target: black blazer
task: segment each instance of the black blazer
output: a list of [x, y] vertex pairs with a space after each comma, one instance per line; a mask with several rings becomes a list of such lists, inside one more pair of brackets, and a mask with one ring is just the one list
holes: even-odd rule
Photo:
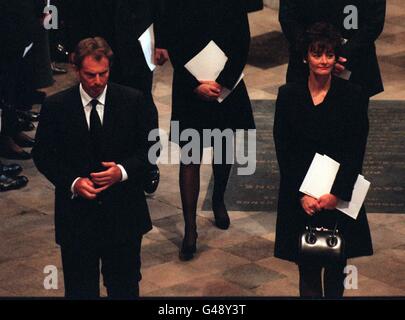
[[[350, 201], [354, 185], [358, 175], [362, 172], [362, 168], [368, 133], [367, 102], [368, 98], [359, 87], [339, 78], [333, 78], [332, 86], [321, 106], [314, 107], [307, 84], [301, 83], [290, 83], [280, 88], [277, 100], [274, 127], [274, 137], [281, 178], [280, 183], [276, 232], [275, 255], [280, 258], [295, 261], [297, 257], [298, 239], [299, 232], [305, 228], [308, 217], [300, 204], [300, 198], [304, 195], [298, 192], [315, 154], [325, 154], [337, 161], [341, 164], [331, 192], [339, 198], [345, 201]], [[348, 257], [354, 257], [372, 254], [371, 238], [364, 206], [356, 221], [336, 210], [332, 211], [324, 211], [316, 215], [312, 223], [316, 225], [333, 228], [339, 216], [338, 226], [346, 241], [346, 250]]]
[[[347, 68], [352, 71], [351, 81], [362, 86], [368, 95], [372, 96], [381, 92], [384, 90], [376, 54], [375, 42], [383, 30], [385, 20], [386, 6], [386, 0], [311, 0], [307, 1], [295, 0], [281, 0], [280, 5], [279, 18], [282, 29], [290, 44], [290, 62], [287, 75], [287, 82], [293, 82], [302, 80], [306, 80], [308, 72], [307, 66], [302, 63], [302, 57], [296, 49], [297, 40], [300, 36], [308, 27], [317, 22], [322, 21], [333, 24], [341, 33], [344, 39], [349, 39], [343, 50], [342, 56], [348, 59]], [[348, 5], [353, 5], [358, 8], [359, 20], [359, 30], [347, 30], [344, 26], [344, 19], [348, 15], [344, 14], [344, 8]]]
[[150, 107], [144, 103], [142, 94], [133, 89], [109, 83], [107, 91], [103, 125], [104, 134], [102, 149], [103, 159], [123, 165], [128, 174], [129, 180], [115, 185], [101, 194], [97, 201], [88, 201], [79, 197], [72, 199], [71, 185], [77, 177], [89, 177], [93, 158], [88, 128], [78, 86], [72, 88], [51, 97], [46, 100], [42, 107], [35, 145], [32, 152], [36, 166], [55, 187], [55, 226], [57, 243], [64, 245], [75, 243], [100, 242], [104, 241], [118, 243], [134, 239], [150, 230], [152, 226], [143, 190], [143, 177], [147, 160], [147, 137], [153, 126]]

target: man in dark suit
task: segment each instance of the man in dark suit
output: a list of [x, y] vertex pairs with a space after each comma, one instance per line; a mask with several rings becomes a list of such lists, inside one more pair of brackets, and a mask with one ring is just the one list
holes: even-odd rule
[[[153, 73], [147, 63], [141, 46], [138, 39], [152, 23], [154, 24], [155, 44], [155, 51], [154, 56], [156, 64], [163, 65], [168, 59], [167, 50], [163, 49], [160, 37], [160, 20], [164, 5], [163, 0], [72, 0], [68, 2], [62, 2], [62, 10], [65, 16], [65, 25], [67, 33], [67, 50], [72, 50], [78, 41], [85, 38], [99, 36], [104, 38], [111, 46], [115, 54], [111, 74], [111, 80], [119, 84], [124, 85], [140, 90], [144, 95], [146, 100], [155, 110], [154, 119], [156, 128], [158, 124], [158, 114], [153, 99], [152, 93]], [[159, 177], [159, 171], [156, 165], [152, 164], [149, 169], [149, 179], [145, 179], [145, 191], [152, 194], [157, 188]]]
[[98, 38], [88, 38], [79, 43], [74, 54], [74, 60], [80, 81], [79, 85], [58, 94], [47, 99], [42, 108], [33, 154], [36, 166], [55, 186], [55, 220], [56, 242], [61, 246], [66, 298], [97, 298], [99, 294], [99, 261], [103, 262], [101, 270], [108, 295], [112, 298], [133, 298], [139, 295], [140, 267], [140, 252], [142, 236], [152, 228], [150, 217], [142, 186], [147, 160], [148, 147], [147, 138], [149, 132], [154, 126], [152, 120], [153, 112], [139, 91], [108, 82], [112, 52], [105, 40]]
[[[306, 80], [308, 75], [308, 69], [302, 61], [302, 55], [297, 49], [297, 42], [310, 25], [321, 21], [333, 24], [341, 33], [346, 42], [343, 47], [342, 58], [336, 66], [336, 73], [341, 74], [345, 69], [351, 72], [350, 81], [357, 84], [361, 85], [370, 98], [384, 90], [376, 54], [375, 42], [383, 30], [385, 20], [386, 0], [311, 0], [307, 1], [295, 0], [280, 0], [279, 18], [283, 32], [290, 44], [290, 60], [287, 75], [287, 82]], [[358, 21], [351, 20], [352, 17]]]

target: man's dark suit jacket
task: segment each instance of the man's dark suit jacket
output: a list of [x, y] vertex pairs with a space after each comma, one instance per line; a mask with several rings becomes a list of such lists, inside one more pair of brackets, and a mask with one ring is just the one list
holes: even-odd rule
[[141, 93], [133, 89], [109, 83], [107, 91], [103, 125], [102, 153], [104, 161], [112, 161], [122, 165], [128, 173], [128, 180], [116, 184], [101, 194], [96, 201], [89, 201], [79, 197], [72, 198], [71, 186], [76, 177], [88, 177], [92, 171], [91, 167], [93, 156], [88, 128], [78, 86], [48, 98], [42, 107], [40, 120], [36, 137], [36, 144], [33, 149], [33, 157], [37, 168], [55, 185], [55, 220], [56, 242], [61, 245], [81, 245], [103, 243], [121, 243], [133, 240], [149, 231], [152, 227], [147, 205], [143, 190], [143, 175], [147, 161], [147, 137], [151, 128], [150, 119], [150, 108], [146, 107]]
[[[317, 22], [323, 21], [333, 24], [341, 33], [344, 39], [348, 39], [348, 43], [344, 47], [342, 56], [348, 59], [347, 68], [352, 71], [351, 81], [362, 86], [369, 96], [377, 94], [384, 90], [376, 54], [375, 42], [383, 30], [385, 20], [386, 4], [386, 0], [310, 0], [306, 1], [298, 0], [280, 0], [280, 6], [279, 19], [284, 33], [290, 44], [290, 62], [287, 75], [287, 82], [293, 82], [306, 78], [309, 69], [302, 62], [303, 58], [296, 48], [297, 42], [299, 38], [308, 27]], [[348, 5], [355, 5], [358, 9], [359, 19], [359, 30], [347, 30], [344, 26], [344, 19], [348, 15], [344, 14], [344, 8]]]

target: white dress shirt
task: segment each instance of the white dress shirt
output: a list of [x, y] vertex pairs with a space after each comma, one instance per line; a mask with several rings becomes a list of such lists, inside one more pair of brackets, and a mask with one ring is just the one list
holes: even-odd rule
[[[85, 114], [87, 125], [90, 131], [90, 116], [92, 108], [91, 100], [92, 102], [93, 98], [86, 93], [81, 84], [80, 84], [79, 88], [81, 99]], [[106, 86], [103, 92], [96, 98], [95, 98], [98, 102], [96, 109], [100, 119], [102, 125], [103, 125], [104, 115], [104, 111], [106, 98], [107, 86]], [[118, 164], [118, 168], [121, 170], [122, 176], [121, 182], [128, 180], [128, 175], [126, 171], [122, 165]], [[76, 182], [81, 178], [79, 177], [73, 181], [71, 188], [72, 193], [74, 194], [74, 186]]]

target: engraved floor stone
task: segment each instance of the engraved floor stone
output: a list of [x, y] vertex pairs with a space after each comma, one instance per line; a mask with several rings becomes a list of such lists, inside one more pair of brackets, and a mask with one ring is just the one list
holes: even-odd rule
[[[371, 101], [369, 109], [369, 117], [370, 129], [363, 171], [364, 177], [372, 183], [366, 200], [366, 206], [369, 213], [405, 213], [405, 151], [404, 147], [405, 143], [405, 101], [396, 101], [381, 100], [377, 101]], [[279, 173], [272, 133], [273, 127], [275, 104], [274, 100], [254, 100], [254, 111], [257, 128], [257, 164], [255, 174], [248, 176], [237, 175], [237, 165], [233, 168], [226, 198], [227, 200], [228, 210], [245, 211], [276, 211], [278, 193]], [[204, 209], [209, 208], [210, 204], [209, 195], [214, 187], [212, 178], [204, 205]]]

